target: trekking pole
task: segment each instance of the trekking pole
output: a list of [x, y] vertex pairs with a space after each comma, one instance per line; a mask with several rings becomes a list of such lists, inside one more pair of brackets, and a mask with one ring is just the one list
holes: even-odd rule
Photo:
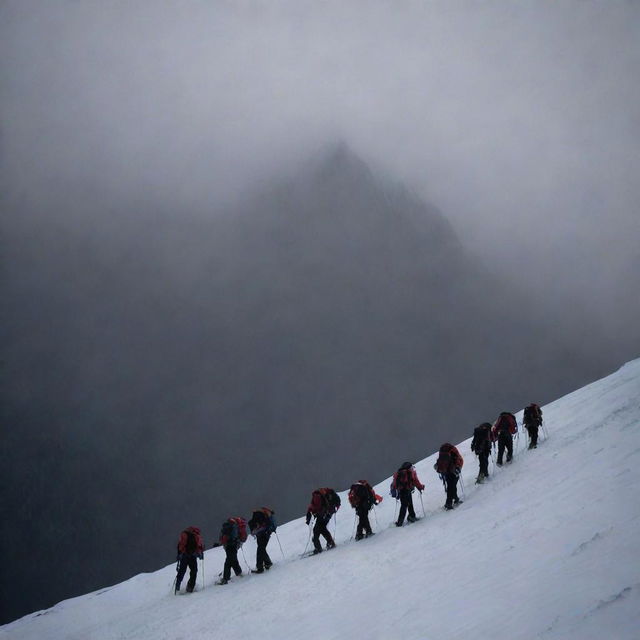
[[202, 588], [204, 591], [205, 587], [205, 569], [204, 554], [203, 552], [202, 559]]
[[357, 520], [357, 512], [356, 514], [354, 510], [354, 519], [352, 533], [350, 539], [352, 541], [355, 535]]
[[308, 525], [309, 533], [307, 541], [304, 549], [302, 555], [306, 555], [305, 554], [309, 545], [310, 540], [311, 542], [312, 530], [311, 524], [309, 521]]
[[462, 497], [463, 502], [465, 498], [465, 494], [464, 483], [462, 475], [459, 476], [461, 489]]
[[177, 575], [179, 570], [180, 564], [180, 559], [178, 556], [176, 567], [176, 575], [172, 583], [172, 591], [175, 595], [175, 589], [177, 581]]
[[240, 549], [246, 566], [250, 574], [251, 570], [250, 566], [248, 563], [246, 557], [244, 553], [244, 550], [242, 546], [240, 546]]
[[283, 558], [284, 559], [286, 559], [283, 551], [282, 546], [280, 542], [279, 537], [277, 533], [277, 531], [274, 532], [280, 548]]
[[380, 528], [379, 525], [377, 517], [377, 511], [374, 504], [373, 512], [374, 510], [374, 516], [376, 521], [376, 525], [378, 529]]
[[335, 542], [337, 527], [337, 512], [334, 512], [333, 516], [334, 522], [334, 529], [333, 536], [334, 542]]
[[539, 426], [541, 426], [545, 437], [545, 440], [547, 440], [549, 436], [548, 437], [548, 432], [545, 425], [544, 426], [544, 422]]
[[423, 513], [423, 517], [426, 517], [426, 515], [424, 507], [422, 495], [422, 491], [419, 491], [420, 500], [421, 504], [422, 511]]
[[398, 499], [397, 497], [395, 501], [394, 516], [394, 522], [397, 521], [396, 514], [397, 514], [398, 504]]

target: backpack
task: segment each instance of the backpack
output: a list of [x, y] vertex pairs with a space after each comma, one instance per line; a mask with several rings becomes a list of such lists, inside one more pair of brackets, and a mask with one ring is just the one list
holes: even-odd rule
[[513, 436], [517, 431], [517, 423], [514, 415], [508, 412], [501, 412], [500, 416], [496, 422], [495, 427], [496, 432], [507, 432]]
[[184, 546], [185, 548], [185, 552], [189, 554], [193, 554], [197, 552], [197, 546], [198, 548], [196, 536], [192, 530], [185, 530], [187, 537], [186, 542]]
[[235, 542], [240, 545], [246, 541], [248, 536], [247, 531], [247, 523], [245, 519], [240, 517], [232, 517], [225, 521], [222, 526], [221, 533], [221, 537], [220, 541], [223, 545]]
[[440, 447], [438, 459], [434, 465], [436, 472], [440, 474], [445, 474], [451, 472], [454, 468], [462, 466], [462, 459], [456, 447], [449, 443], [445, 443]]
[[253, 536], [265, 532], [272, 533], [276, 531], [277, 525], [274, 516], [275, 512], [271, 509], [264, 507], [254, 511], [248, 525]]
[[312, 502], [320, 505], [320, 511], [333, 514], [338, 510], [341, 505], [341, 500], [337, 493], [331, 488], [321, 488], [313, 491]]
[[483, 423], [474, 429], [473, 440], [471, 446], [471, 450], [478, 454], [488, 452], [491, 447], [491, 423]]
[[414, 488], [413, 473], [413, 465], [409, 462], [405, 462], [397, 471], [394, 475], [394, 478], [391, 485], [390, 495], [393, 497], [398, 499], [400, 490], [411, 490]]
[[362, 505], [370, 508], [375, 501], [373, 490], [367, 481], [362, 480], [352, 485], [349, 492], [348, 499], [352, 507], [356, 508], [358, 506]]
[[204, 550], [204, 545], [201, 537], [199, 528], [195, 527], [189, 527], [182, 532], [178, 545], [178, 552], [194, 555]]
[[542, 412], [538, 404], [532, 403], [524, 409], [523, 422], [534, 425], [539, 426], [542, 424]]

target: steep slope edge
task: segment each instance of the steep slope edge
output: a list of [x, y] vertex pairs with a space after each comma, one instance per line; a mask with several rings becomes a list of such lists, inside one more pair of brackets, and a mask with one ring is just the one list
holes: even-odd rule
[[[343, 492], [343, 507], [337, 515], [337, 550], [308, 559], [298, 559], [308, 535], [303, 519], [293, 520], [278, 529], [286, 560], [273, 540], [270, 551], [277, 564], [268, 575], [238, 578], [225, 588], [211, 585], [224, 560], [220, 549], [206, 552], [205, 589], [187, 598], [170, 595], [174, 566], [140, 575], [114, 587], [67, 601], [2, 627], [0, 636], [15, 638], [154, 638], [248, 638], [259, 628], [261, 637], [294, 638], [568, 638], [633, 638], [640, 627], [640, 578], [637, 542], [640, 537], [640, 504], [636, 497], [640, 481], [640, 360], [635, 360], [609, 376], [543, 407], [549, 436], [536, 451], [527, 451], [520, 441], [513, 464], [493, 471], [490, 483], [477, 487], [472, 483], [478, 469], [467, 440], [458, 447], [466, 460], [463, 474], [467, 501], [453, 512], [442, 512], [443, 492], [433, 470], [434, 454], [415, 465], [427, 486], [424, 498], [425, 519], [400, 529], [391, 526], [395, 503], [388, 495], [389, 477], [375, 487], [385, 498], [372, 518], [378, 536], [360, 543], [350, 542], [354, 519]], [[252, 542], [245, 544], [244, 555], [251, 563], [256, 550]], [[417, 511], [423, 509], [416, 495]]]

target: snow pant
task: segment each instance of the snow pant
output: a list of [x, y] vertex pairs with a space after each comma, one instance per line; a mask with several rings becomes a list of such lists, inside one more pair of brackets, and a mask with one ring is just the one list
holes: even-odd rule
[[486, 451], [478, 453], [479, 467], [479, 474], [482, 476], [487, 477], [489, 476], [488, 469], [488, 463], [490, 454], [490, 450], [486, 450]]
[[530, 439], [530, 448], [533, 448], [537, 446], [538, 434], [538, 429], [539, 429], [538, 425], [525, 425], [527, 429]]
[[319, 552], [323, 550], [320, 541], [321, 534], [326, 540], [328, 549], [336, 545], [327, 527], [333, 514], [329, 513], [327, 514], [317, 514], [315, 524], [313, 530], [313, 536], [312, 540], [314, 545], [315, 550]]
[[416, 517], [412, 499], [412, 489], [401, 489], [398, 493], [400, 501], [400, 510], [396, 524], [400, 526], [403, 524], [407, 511], [411, 519], [415, 519]]
[[190, 571], [189, 579], [187, 585], [188, 590], [192, 590], [195, 586], [198, 568], [197, 565], [197, 556], [193, 554], [183, 553], [180, 556], [176, 580], [176, 589], [179, 589], [188, 567]]
[[372, 531], [368, 515], [370, 507], [368, 505], [364, 506], [359, 505], [356, 509], [356, 513], [358, 517], [358, 521], [356, 534], [356, 538], [361, 538], [364, 534], [369, 535], [373, 532]]
[[443, 477], [446, 493], [446, 502], [445, 506], [452, 507], [454, 502], [459, 502], [457, 491], [458, 475], [454, 473], [445, 473]]
[[503, 456], [506, 447], [507, 453], [507, 462], [511, 461], [513, 454], [513, 441], [512, 436], [508, 431], [503, 431], [499, 433], [498, 444], [498, 453], [497, 464], [500, 465], [503, 463]]
[[224, 547], [226, 555], [223, 572], [223, 577], [225, 580], [229, 580], [231, 576], [231, 569], [233, 569], [236, 576], [242, 575], [242, 570], [238, 561], [237, 552], [238, 554], [238, 548], [235, 542]]
[[265, 568], [268, 568], [273, 564], [268, 554], [266, 549], [270, 538], [271, 532], [263, 532], [256, 535], [257, 550], [256, 561], [256, 566], [259, 571]]

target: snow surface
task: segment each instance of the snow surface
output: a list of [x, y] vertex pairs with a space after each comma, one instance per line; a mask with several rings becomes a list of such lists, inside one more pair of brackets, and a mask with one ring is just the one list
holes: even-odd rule
[[[389, 478], [375, 486], [385, 500], [370, 517], [377, 536], [358, 542], [351, 540], [355, 518], [342, 491], [343, 506], [337, 514], [337, 549], [312, 557], [300, 559], [309, 535], [303, 518], [282, 525], [277, 531], [287, 559], [283, 559], [275, 537], [268, 548], [275, 565], [269, 573], [234, 578], [227, 586], [213, 586], [225, 558], [222, 549], [206, 551], [204, 587], [200, 568], [197, 593], [178, 597], [172, 594], [175, 565], [134, 577], [119, 585], [69, 600], [1, 627], [0, 638], [106, 640], [137, 638], [142, 640], [253, 639], [436, 639], [440, 640], [521, 638], [622, 640], [640, 639], [640, 360], [636, 359], [612, 375], [543, 407], [549, 438], [531, 452], [525, 448], [522, 434], [513, 463], [495, 471], [490, 482], [474, 486], [477, 464], [468, 440], [458, 446], [466, 461], [463, 471], [466, 500], [457, 510], [444, 512], [444, 490], [433, 469], [435, 454], [416, 464], [420, 479], [428, 485], [423, 498], [426, 517], [400, 529], [393, 526], [395, 501], [388, 496]], [[242, 549], [247, 561], [255, 563], [255, 545], [251, 539]], [[418, 493], [413, 499], [418, 514], [423, 515]]]

